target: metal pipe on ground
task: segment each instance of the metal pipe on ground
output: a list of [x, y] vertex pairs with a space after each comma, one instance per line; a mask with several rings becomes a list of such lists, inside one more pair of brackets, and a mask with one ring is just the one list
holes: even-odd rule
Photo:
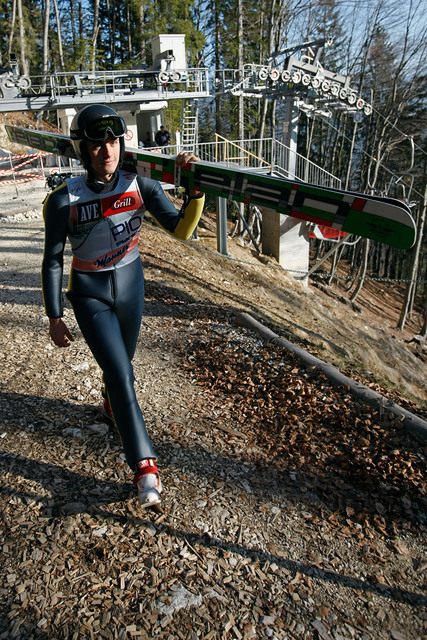
[[351, 395], [381, 412], [391, 413], [401, 421], [403, 427], [412, 435], [423, 443], [427, 442], [427, 423], [418, 416], [401, 407], [392, 401], [362, 384], [344, 375], [335, 367], [323, 361], [285, 339], [280, 337], [258, 321], [249, 314], [243, 312], [236, 315], [239, 324], [260, 334], [266, 341], [283, 347], [292, 353], [305, 365], [309, 367], [314, 367], [328, 379], [332, 386], [345, 386]]

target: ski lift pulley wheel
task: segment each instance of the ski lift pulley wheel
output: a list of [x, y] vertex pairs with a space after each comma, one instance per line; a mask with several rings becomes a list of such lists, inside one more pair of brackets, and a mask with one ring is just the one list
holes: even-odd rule
[[330, 88], [331, 84], [329, 80], [324, 80], [322, 83], [321, 88], [322, 86], [322, 91], [327, 92], [331, 89]]
[[2, 83], [5, 89], [11, 89], [15, 87], [15, 82], [10, 78], [6, 78]]
[[23, 76], [19, 78], [18, 82], [18, 86], [22, 89], [27, 90], [31, 85], [31, 81], [29, 77]]
[[165, 71], [161, 71], [158, 75], [158, 78], [161, 83], [165, 83], [169, 81], [170, 79], [169, 73]]

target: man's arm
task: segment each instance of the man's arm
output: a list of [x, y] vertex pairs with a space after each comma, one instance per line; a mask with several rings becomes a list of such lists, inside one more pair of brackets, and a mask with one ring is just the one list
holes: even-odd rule
[[[158, 182], [154, 181], [150, 181], [151, 187], [150, 194], [144, 195], [144, 200], [150, 212], [161, 226], [172, 235], [181, 240], [188, 240], [191, 236], [196, 228], [202, 213], [205, 199], [204, 194], [193, 191], [188, 192], [182, 209], [178, 211], [167, 198]], [[179, 167], [183, 167], [189, 162], [194, 162], [199, 160], [194, 154], [187, 152], [181, 152], [176, 158], [175, 162]]]
[[56, 346], [67, 347], [74, 339], [62, 319], [63, 312], [62, 293], [63, 263], [63, 256], [67, 233], [69, 209], [69, 203], [67, 187], [63, 184], [48, 196], [44, 204], [43, 213], [45, 224], [45, 241], [41, 275], [42, 281], [42, 288], [45, 311], [50, 320], [49, 335]]

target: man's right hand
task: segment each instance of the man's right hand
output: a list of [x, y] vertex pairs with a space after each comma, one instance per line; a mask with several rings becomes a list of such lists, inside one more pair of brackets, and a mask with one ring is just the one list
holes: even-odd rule
[[63, 347], [69, 347], [74, 338], [62, 318], [49, 318], [50, 325], [49, 330], [49, 334], [52, 340], [56, 346]]

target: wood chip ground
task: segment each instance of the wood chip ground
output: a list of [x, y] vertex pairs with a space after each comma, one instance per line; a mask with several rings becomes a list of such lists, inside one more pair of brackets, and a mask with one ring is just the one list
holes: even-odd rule
[[[213, 302], [218, 283], [208, 282], [219, 258], [193, 258], [200, 249], [176, 243], [148, 225], [144, 227], [143, 258], [147, 282], [146, 310], [135, 362], [136, 388], [159, 459], [164, 487], [163, 512], [155, 515], [140, 511], [116, 430], [104, 422], [99, 410], [101, 377], [67, 307], [65, 315], [78, 339], [67, 351], [54, 348], [48, 339], [39, 283], [43, 238], [41, 217], [17, 217], [0, 225], [0, 347], [2, 370], [0, 393], [0, 553], [0, 639], [164, 639], [243, 640], [267, 638], [282, 640], [413, 640], [427, 636], [425, 446], [409, 437], [398, 422], [353, 401], [343, 388], [332, 390], [323, 379], [304, 369], [289, 355], [235, 324], [235, 308]], [[177, 271], [186, 285], [180, 288], [173, 276]], [[424, 408], [411, 406], [425, 417]]]

